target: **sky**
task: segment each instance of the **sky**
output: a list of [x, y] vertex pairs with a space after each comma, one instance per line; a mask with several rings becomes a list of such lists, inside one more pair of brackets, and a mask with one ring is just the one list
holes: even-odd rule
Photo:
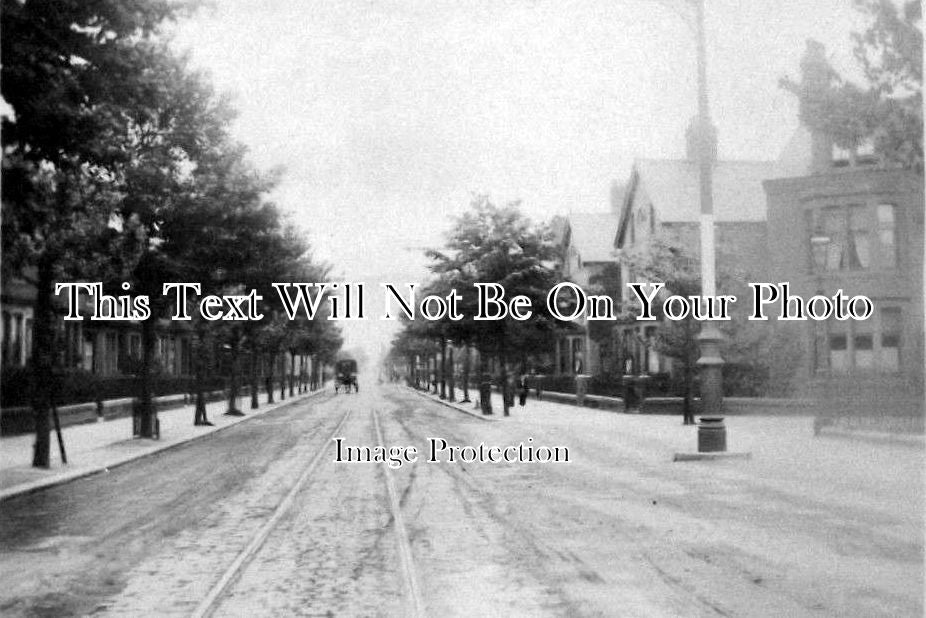
[[[378, 320], [382, 296], [378, 284], [425, 281], [427, 274], [423, 248], [439, 247], [454, 218], [467, 209], [473, 193], [488, 193], [498, 204], [520, 199], [525, 214], [539, 221], [560, 213], [606, 211], [611, 183], [627, 181], [635, 157], [683, 158], [685, 128], [696, 110], [695, 44], [687, 0], [216, 0], [210, 6], [173, 27], [174, 47], [190, 54], [192, 66], [209, 71], [218, 90], [231, 94], [238, 113], [232, 133], [250, 149], [251, 159], [264, 170], [281, 166], [287, 171], [272, 197], [307, 232], [317, 258], [332, 263], [334, 281], [367, 282], [370, 320], [342, 323], [347, 347], [364, 347], [373, 359], [386, 351], [395, 324]], [[710, 110], [718, 128], [719, 156], [724, 159], [774, 159], [797, 127], [797, 100], [778, 86], [780, 76], [796, 76], [807, 38], [823, 41], [835, 67], [853, 73], [850, 32], [864, 29], [865, 22], [846, 0], [705, 0]]]

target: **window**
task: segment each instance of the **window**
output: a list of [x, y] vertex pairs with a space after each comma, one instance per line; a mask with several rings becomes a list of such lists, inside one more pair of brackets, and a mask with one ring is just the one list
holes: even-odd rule
[[809, 233], [811, 268], [815, 272], [826, 271], [864, 270], [874, 267], [893, 269], [897, 267], [897, 231], [895, 205], [880, 204], [875, 207], [860, 205], [830, 206], [808, 211], [806, 216]]
[[816, 357], [814, 363], [815, 371], [819, 373], [841, 374], [886, 372], [893, 373], [900, 371], [902, 330], [902, 311], [900, 307], [886, 306], [875, 311], [868, 320], [856, 321], [852, 320], [840, 321], [833, 319], [820, 329], [814, 343]]
[[22, 365], [24, 360], [22, 352], [23, 348], [23, 334], [24, 316], [20, 313], [16, 313], [14, 316], [13, 343], [12, 354], [12, 363], [17, 366]]
[[131, 334], [129, 338], [129, 352], [130, 356], [134, 359], [140, 359], [141, 355], [141, 336], [138, 334]]
[[869, 226], [867, 220], [867, 212], [864, 206], [850, 206], [847, 210], [848, 233], [846, 245], [842, 254], [841, 269], [855, 270], [868, 268], [870, 264], [870, 253]]
[[645, 354], [645, 362], [646, 372], [650, 374], [655, 374], [660, 372], [660, 360], [658, 352], [656, 351], [657, 335], [657, 327], [646, 327], [644, 331], [646, 343]]
[[3, 366], [9, 365], [10, 361], [12, 343], [11, 342], [11, 314], [5, 311], [2, 314], [3, 339], [2, 344], [2, 362]]
[[847, 373], [850, 369], [851, 365], [849, 355], [847, 323], [837, 321], [830, 325], [828, 336], [829, 358], [829, 368], [834, 373]]
[[82, 357], [83, 355], [83, 368], [88, 371], [95, 371], [94, 361], [95, 351], [95, 345], [91, 334], [84, 332], [83, 348]]
[[118, 341], [117, 334], [113, 332], [106, 332], [104, 339], [104, 356], [102, 364], [102, 374], [109, 375], [116, 373], [117, 369], [118, 351]]
[[880, 355], [880, 368], [885, 371], [896, 372], [900, 367], [900, 345], [902, 332], [901, 309], [896, 307], [886, 307], [881, 310]]
[[571, 339], [571, 348], [572, 370], [572, 374], [581, 374], [585, 372], [585, 367], [583, 349], [583, 340], [577, 336]]
[[855, 368], [861, 370], [870, 370], [875, 368], [874, 347], [874, 335], [873, 320], [869, 320], [857, 321], [852, 324], [852, 336]]
[[24, 335], [25, 362], [27, 365], [32, 353], [32, 338], [33, 320], [30, 318], [25, 318]]
[[888, 204], [881, 204], [877, 206], [878, 234], [881, 264], [886, 268], [895, 268], [897, 264], [897, 250], [895, 216], [895, 206]]

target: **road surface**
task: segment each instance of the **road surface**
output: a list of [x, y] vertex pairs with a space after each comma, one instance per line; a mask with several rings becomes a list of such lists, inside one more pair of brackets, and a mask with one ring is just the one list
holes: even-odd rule
[[[292, 404], [200, 440], [98, 475], [0, 503], [0, 614], [5, 616], [96, 615], [106, 616], [177, 615], [256, 616], [312, 615], [789, 616], [844, 615], [920, 616], [923, 612], [923, 452], [910, 446], [875, 446], [809, 438], [808, 419], [730, 419], [732, 439], [753, 449], [751, 461], [672, 463], [672, 450], [696, 438], [674, 418], [632, 416], [530, 402], [511, 417], [486, 422], [399, 387], [385, 386], [350, 395], [330, 395]], [[374, 457], [378, 445], [392, 446], [418, 461], [394, 467], [367, 461], [337, 462], [337, 438], [341, 439], [341, 458]], [[467, 462], [483, 442], [484, 458], [526, 458], [531, 448], [535, 462]], [[541, 463], [543, 446], [567, 448], [569, 461]], [[430, 443], [448, 448], [428, 462]]]

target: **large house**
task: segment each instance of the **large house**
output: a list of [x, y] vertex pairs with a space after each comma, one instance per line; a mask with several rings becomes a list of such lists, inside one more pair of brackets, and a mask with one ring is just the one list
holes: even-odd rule
[[[687, 157], [683, 159], [639, 159], [634, 164], [620, 211], [619, 224], [613, 240], [614, 250], [621, 255], [646, 252], [652, 241], [658, 238], [680, 249], [696, 265], [700, 256], [700, 222], [699, 166], [697, 156], [697, 137], [692, 129], [687, 136]], [[713, 195], [718, 272], [733, 273], [733, 288], [719, 288], [719, 293], [742, 295], [746, 281], [762, 280], [766, 271], [767, 230], [766, 217], [766, 201], [762, 181], [780, 176], [788, 166], [781, 161], [715, 160], [713, 164]], [[674, 361], [660, 354], [653, 342], [659, 328], [659, 322], [632, 321], [618, 326], [615, 333], [622, 351], [624, 372], [636, 374], [663, 374], [673, 372]], [[626, 307], [636, 303], [626, 285], [637, 280], [628, 260], [621, 259], [621, 305]]]
[[924, 297], [923, 280], [924, 224], [923, 177], [910, 171], [885, 166], [875, 158], [837, 152], [825, 134], [810, 134], [812, 158], [802, 174], [765, 181], [769, 215], [769, 275], [772, 282], [789, 281], [792, 293], [806, 298], [819, 293], [831, 297], [839, 288], [849, 295], [865, 294], [872, 300], [874, 311], [867, 320], [837, 320], [779, 323], [779, 333], [796, 335], [799, 343], [797, 382], [801, 391], [825, 400], [875, 411], [887, 408], [892, 412], [922, 414], [924, 353], [923, 348]]

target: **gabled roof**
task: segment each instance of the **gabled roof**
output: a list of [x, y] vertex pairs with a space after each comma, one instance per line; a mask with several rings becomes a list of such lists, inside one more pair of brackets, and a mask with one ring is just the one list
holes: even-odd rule
[[610, 262], [616, 259], [613, 253], [613, 242], [619, 221], [618, 214], [613, 212], [604, 212], [600, 213], [572, 213], [567, 216], [570, 232], [570, 243], [575, 247], [583, 262]]
[[[620, 236], [623, 232], [629, 210], [641, 188], [650, 199], [659, 222], [664, 223], [692, 223], [700, 221], [700, 190], [699, 167], [697, 161], [687, 159], [675, 160], [639, 159], [635, 163], [622, 210], [616, 244], [620, 244]], [[762, 222], [767, 220], [766, 196], [762, 181], [787, 175], [786, 166], [778, 161], [717, 161], [713, 167], [713, 209], [715, 222]]]

